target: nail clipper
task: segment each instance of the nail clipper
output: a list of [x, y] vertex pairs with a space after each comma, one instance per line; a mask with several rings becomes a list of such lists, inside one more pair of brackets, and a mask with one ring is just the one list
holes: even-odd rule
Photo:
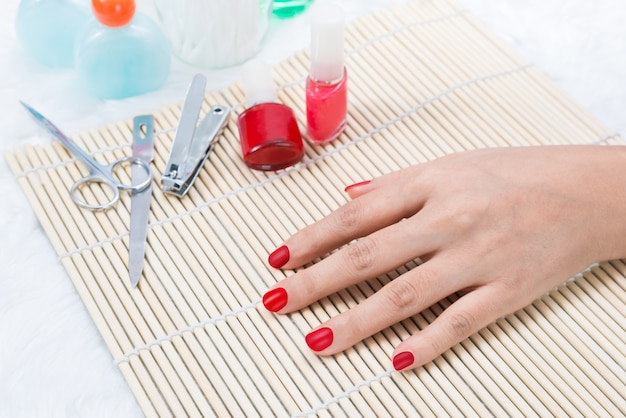
[[189, 87], [183, 107], [166, 168], [161, 178], [162, 191], [182, 197], [186, 194], [198, 175], [209, 155], [213, 145], [218, 140], [229, 115], [229, 109], [224, 106], [217, 105], [212, 107], [205, 117], [201, 120], [197, 127], [196, 126], [204, 96], [206, 83], [206, 76], [196, 73]]

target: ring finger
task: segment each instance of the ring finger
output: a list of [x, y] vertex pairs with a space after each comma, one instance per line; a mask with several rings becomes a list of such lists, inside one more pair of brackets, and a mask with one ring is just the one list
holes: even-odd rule
[[375, 294], [351, 309], [330, 319], [310, 332], [306, 337], [307, 345], [314, 351], [323, 355], [333, 354], [352, 346], [363, 339], [418, 313], [440, 300], [458, 290], [458, 274], [450, 270], [449, 265], [443, 265], [439, 260], [450, 260], [446, 257], [436, 257], [404, 274], [387, 284]]

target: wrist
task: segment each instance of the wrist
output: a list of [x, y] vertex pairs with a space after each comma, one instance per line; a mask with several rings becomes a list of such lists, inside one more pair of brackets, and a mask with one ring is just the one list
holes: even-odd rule
[[626, 146], [598, 146], [599, 149], [594, 149], [589, 156], [589, 162], [595, 166], [589, 172], [593, 172], [592, 195], [595, 204], [591, 212], [589, 225], [596, 228], [595, 234], [597, 242], [597, 252], [596, 261], [621, 258], [626, 258]]

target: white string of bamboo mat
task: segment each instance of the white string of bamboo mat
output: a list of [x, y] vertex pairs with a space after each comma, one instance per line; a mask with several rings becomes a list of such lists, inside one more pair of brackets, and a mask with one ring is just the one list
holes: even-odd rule
[[[415, 26], [431, 24], [467, 14], [467, 10], [459, 10], [443, 16], [427, 19], [421, 19], [415, 20], [382, 34], [376, 36], [358, 45], [352, 49], [346, 52], [347, 58], [375, 42], [388, 37]], [[68, 158], [70, 159], [54, 164], [32, 168], [15, 175], [18, 176], [23, 176], [28, 174], [33, 171], [41, 169], [56, 168], [68, 162], [74, 162], [77, 160], [73, 157]], [[278, 86], [278, 90], [283, 90], [297, 84], [304, 82], [307, 76], [303, 75], [291, 81]], [[130, 147], [130, 142], [120, 144], [108, 147], [98, 150], [98, 153], [103, 153]], [[594, 144], [602, 143], [611, 138], [616, 137], [622, 139], [618, 133], [614, 133], [591, 143]], [[155, 132], [155, 136], [166, 134], [175, 130], [175, 126], [170, 128]], [[242, 100], [231, 107], [236, 108], [245, 105], [245, 100]], [[518, 69], [531, 66], [528, 64]], [[458, 85], [457, 88], [463, 85]], [[477, 79], [474, 81], [481, 81]]]
[[293, 418], [306, 417], [310, 415], [329, 408], [331, 405], [339, 403], [343, 399], [349, 397], [353, 393], [364, 387], [369, 387], [376, 382], [380, 382], [383, 378], [391, 376], [395, 369], [392, 368], [359, 383], [328, 400], [315, 406], [310, 409], [291, 416]]
[[[136, 349], [115, 360], [116, 366], [120, 363], [129, 361], [131, 355], [137, 355], [142, 350], [148, 350], [154, 345], [160, 344], [166, 341], [170, 341], [173, 337], [180, 336], [185, 332], [192, 332], [197, 328], [201, 328], [227, 318], [229, 316], [235, 316], [243, 312], [248, 309], [256, 308], [261, 301], [260, 297], [258, 300], [237, 310], [222, 314], [220, 317], [210, 319], [170, 334]], [[382, 373], [357, 383], [352, 387], [313, 407], [307, 411], [292, 415], [292, 417], [305, 417], [309, 415], [328, 408], [332, 405], [338, 403], [343, 399], [349, 397], [351, 393], [358, 391], [361, 388], [371, 386], [371, 384], [391, 375], [396, 371], [392, 368]]]
[[[287, 175], [294, 170], [298, 170], [307, 165], [316, 163], [319, 160], [335, 153], [342, 151], [350, 145], [369, 138], [375, 134], [383, 131], [391, 125], [405, 118], [444, 96], [454, 91], [475, 83], [515, 73], [530, 67], [530, 65], [526, 65], [497, 74], [489, 75], [466, 81], [460, 84], [447, 89], [424, 102], [419, 104], [400, 115], [383, 123], [374, 129], [361, 136], [339, 146], [329, 150], [293, 167], [270, 176], [255, 184], [246, 185], [237, 190], [232, 190], [225, 194], [215, 198], [186, 212], [181, 212], [173, 217], [149, 224], [153, 226], [159, 225], [185, 216], [194, 211], [199, 211], [204, 207], [212, 204], [219, 200], [254, 187], [261, 186], [274, 179]], [[77, 252], [91, 249], [96, 246], [124, 237], [129, 232], [124, 232], [92, 244], [60, 255], [59, 258], [70, 256]], [[67, 164], [64, 162], [54, 164], [41, 166], [30, 169], [16, 175], [19, 176], [25, 176], [34, 171], [53, 168]], [[599, 144], [615, 138], [622, 139], [618, 134], [611, 134], [591, 143], [594, 144]], [[123, 145], [118, 147], [109, 147], [101, 151], [104, 152], [120, 149], [127, 145]], [[173, 129], [168, 129], [163, 131], [157, 132], [157, 135], [171, 131]], [[76, 158], [72, 158], [68, 162], [75, 162]]]
[[[194, 207], [188, 211], [180, 213], [173, 217], [160, 220], [156, 222], [150, 223], [150, 227], [161, 225], [186, 216], [193, 212], [200, 211], [205, 207], [210, 206], [218, 201], [253, 188], [265, 185], [277, 178], [287, 175], [293, 170], [300, 170], [303, 166], [316, 163], [317, 161], [342, 150], [355, 143], [368, 138], [374, 134], [385, 130], [388, 126], [401, 120], [444, 95], [463, 86], [491, 78], [498, 77], [524, 70], [527, 66], [522, 67], [498, 74], [483, 77], [479, 80], [469, 80], [461, 85], [452, 87], [427, 101], [419, 104], [413, 108], [395, 118], [384, 123], [380, 126], [373, 130], [340, 146], [332, 148], [327, 151], [291, 168], [269, 176], [261, 181], [257, 183], [245, 185], [239, 189], [233, 190], [209, 200], [198, 206]], [[141, 349], [145, 349], [162, 342], [171, 340], [172, 337], [177, 336], [190, 329], [190, 327], [185, 327], [158, 339], [153, 342], [143, 345], [134, 348], [119, 358], [115, 360], [116, 364], [122, 361], [126, 361], [130, 355], [137, 354]], [[78, 248], [60, 256], [59, 258], [67, 257], [86, 250], [90, 250], [94, 248], [121, 238], [129, 233], [125, 232], [97, 242], [81, 248]], [[218, 318], [210, 318], [203, 321], [192, 327], [191, 329], [205, 325], [225, 318], [235, 312], [247, 309], [243, 306], [229, 313], [220, 315]], [[259, 301], [246, 305], [253, 308]], [[595, 142], [600, 142], [610, 139], [607, 137]]]
[[[427, 19], [421, 19], [415, 20], [382, 34], [376, 36], [358, 45], [345, 53], [347, 58], [354, 54], [380, 40], [394, 35], [410, 28], [417, 26], [435, 23], [453, 18], [462, 16], [468, 12], [465, 10], [459, 10], [439, 17]], [[34, 171], [44, 169], [55, 168], [77, 161], [75, 157], [70, 157], [69, 159], [53, 164], [35, 167], [16, 174], [16, 176], [24, 176]], [[304, 82], [307, 76], [304, 75], [278, 86], [278, 90], [283, 90], [298, 84]], [[127, 142], [97, 150], [98, 154], [122, 149], [129, 147], [131, 142]], [[499, 76], [499, 74], [493, 74], [462, 83], [448, 90], [451, 91], [463, 87], [466, 85], [485, 80], [490, 78]], [[590, 143], [593, 144], [601, 144], [612, 138], [617, 138], [622, 139], [619, 133], [613, 133]], [[525, 65], [502, 73], [501, 75], [518, 71], [532, 66], [526, 63]], [[165, 129], [155, 132], [155, 135], [162, 135], [174, 131], [175, 127]], [[245, 105], [245, 100], [240, 100], [239, 102], [231, 106], [230, 110]], [[421, 108], [447, 92], [444, 92], [427, 102], [422, 104]]]
[[[391, 373], [389, 354], [400, 341], [423, 328], [455, 300], [454, 296], [328, 360], [309, 354], [302, 341], [303, 332], [358, 303], [413, 266], [405, 266], [376, 280], [346, 289], [294, 315], [276, 316], [256, 308], [260, 292], [283, 274], [266, 268], [264, 257], [283, 237], [341, 204], [346, 197], [334, 186], [369, 178], [416, 161], [425, 161], [454, 150], [499, 145], [588, 142], [590, 137], [610, 141], [612, 137], [529, 66], [512, 77], [474, 83], [450, 93], [372, 135], [373, 140], [350, 143], [416, 105], [461, 82], [523, 65], [507, 49], [483, 51], [476, 46], [485, 40], [467, 19], [453, 19], [418, 33], [411, 27], [349, 56], [353, 84], [350, 123], [337, 144], [307, 149], [307, 160], [315, 158], [316, 163], [296, 168], [263, 184], [223, 198], [194, 212], [193, 208], [248, 184], [256, 184], [267, 178], [242, 167], [232, 122], [188, 198], [181, 201], [156, 199], [152, 218], [159, 220], [186, 213], [183, 217], [150, 227], [152, 253], [147, 254], [146, 277], [140, 293], [130, 292], [118, 277], [126, 272], [121, 258], [127, 248], [121, 239], [61, 259], [95, 321], [133, 392], [146, 415], [323, 416], [487, 415], [510, 416], [622, 415], [626, 409], [619, 388], [625, 385], [625, 343], [626, 266], [619, 260], [595, 266], [525, 309], [496, 322], [424, 367], [407, 373]], [[78, 173], [74, 163], [44, 175], [19, 178], [57, 249], [75, 248], [125, 230], [122, 218], [128, 216], [128, 199], [122, 201], [117, 212], [88, 219], [60, 194]], [[431, 14], [453, 14], [445, 0], [416, 3], [359, 20], [347, 32], [348, 50], [403, 24], [404, 20], [429, 20]], [[282, 100], [303, 117], [302, 84], [283, 87], [306, 73], [307, 55], [299, 54], [275, 70]], [[90, 150], [127, 142], [131, 132], [127, 125], [88, 136]], [[48, 147], [25, 150], [27, 157], [17, 153], [17, 160], [46, 163], [66, 154], [55, 144], [57, 155]], [[234, 103], [243, 103], [239, 86], [206, 99]], [[160, 113], [156, 124], [169, 128], [176, 123], [175, 108]], [[155, 165], [162, 168], [168, 145], [159, 140]], [[264, 227], [245, 221], [251, 210], [264, 219]], [[533, 105], [523, 107], [529, 114], [516, 118], [516, 100]], [[409, 42], [417, 49], [401, 57], [397, 46]], [[405, 77], [421, 87], [407, 95]], [[54, 228], [76, 224], [77, 231]], [[171, 242], [177, 250], [170, 256], [166, 248]], [[196, 277], [216, 278], [200, 284]], [[139, 353], [121, 357], [137, 346]], [[146, 341], [159, 341], [143, 350]], [[342, 152], [327, 153], [336, 145]], [[37, 207], [50, 200], [50, 208]]]
[[[304, 161], [286, 169], [270, 174], [266, 177], [255, 183], [246, 184], [240, 188], [228, 191], [186, 211], [181, 212], [171, 217], [150, 223], [149, 227], [157, 226], [187, 216], [193, 212], [201, 211], [202, 209], [230, 196], [258, 187], [262, 186], [279, 178], [290, 175], [292, 171], [298, 171], [327, 157], [340, 152], [357, 143], [370, 138], [374, 135], [382, 132], [392, 125], [404, 119], [414, 113], [444, 96], [454, 91], [475, 83], [516, 73], [530, 67], [529, 64], [503, 72], [489, 75], [466, 81], [458, 85], [453, 86], [406, 111], [398, 116], [386, 121], [360, 136], [346, 142], [305, 160]], [[117, 235], [112, 236], [89, 245], [81, 247], [60, 255], [59, 258], [63, 258], [116, 240], [128, 235], [128, 230]], [[605, 138], [598, 141], [601, 142], [607, 139]], [[52, 167], [44, 167], [47, 169]]]
[[[26, 177], [30, 174], [39, 171], [51, 169], [55, 169], [66, 166], [68, 164], [80, 161], [75, 157], [71, 157], [56, 163], [42, 165], [25, 170], [18, 173], [14, 173], [14, 177], [18, 178], [21, 177]], [[598, 145], [606, 143], [611, 140], [616, 139], [622, 142], [625, 142], [620, 133], [615, 133], [606, 135], [599, 139], [588, 143], [591, 145]], [[131, 142], [127, 142], [122, 144], [103, 149], [91, 154], [91, 156], [108, 152], [122, 150], [128, 148], [131, 144]], [[163, 130], [157, 131], [153, 134], [158, 137], [159, 136], [175, 131], [175, 127]], [[69, 251], [68, 253], [62, 255], [61, 257], [70, 255]], [[114, 238], [119, 238], [125, 234], [120, 235]], [[328, 151], [325, 155], [329, 155]], [[88, 247], [82, 248], [87, 249]]]
[[[181, 218], [232, 195], [243, 192], [249, 189], [261, 186], [278, 178], [288, 175], [293, 171], [297, 171], [326, 157], [342, 151], [348, 147], [362, 141], [370, 138], [374, 135], [385, 130], [390, 126], [400, 121], [444, 96], [469, 85], [494, 78], [501, 77], [521, 71], [532, 66], [525, 65], [503, 72], [489, 75], [466, 81], [450, 88], [419, 104], [394, 118], [384, 122], [380, 125], [358, 137], [304, 161], [296, 165], [272, 174], [258, 182], [245, 185], [235, 190], [231, 190], [226, 193], [216, 197], [187, 211], [181, 212], [174, 216], [150, 223], [149, 228]], [[126, 231], [91, 244], [73, 250], [60, 255], [60, 259], [122, 238], [129, 233]], [[36, 167], [18, 174], [17, 176], [25, 176], [34, 171], [59, 167], [67, 163], [61, 162], [55, 164]], [[612, 139], [618, 139], [623, 141], [619, 134], [610, 134], [590, 143], [595, 145], [604, 143]], [[104, 152], [123, 148], [128, 145], [123, 145], [119, 147], [110, 147]], [[171, 131], [169, 129], [155, 133], [158, 135]], [[75, 162], [76, 158], [72, 158], [68, 162]]]
[[[226, 317], [240, 313], [247, 309], [256, 308], [260, 301], [260, 299], [247, 306], [245, 306], [238, 310], [222, 314], [221, 317], [211, 319], [171, 334], [145, 345], [145, 346], [136, 348], [133, 352], [127, 353], [123, 357], [116, 359], [115, 363], [117, 364], [123, 361], [129, 361], [130, 355], [138, 354], [140, 350], [148, 349], [153, 345], [160, 344], [176, 336], [180, 336], [184, 332], [193, 332], [194, 328], [203, 327], [210, 324], [214, 324], [216, 321], [225, 319]], [[308, 415], [327, 408], [332, 404], [338, 402], [342, 399], [349, 396], [353, 392], [358, 391], [360, 387], [369, 386], [374, 382], [379, 381], [383, 378], [390, 376], [394, 371], [392, 368], [384, 372], [365, 380], [361, 381], [351, 388], [318, 405], [313, 407], [309, 410], [296, 415], [291, 415], [294, 417], [299, 417]]]
[[[414, 26], [429, 24], [434, 23], [464, 14], [466, 10], [460, 10], [447, 15], [431, 19], [422, 19], [413, 21], [386, 33], [382, 34], [371, 39], [346, 52], [346, 58], [362, 49], [381, 39], [388, 37]], [[54, 164], [35, 167], [17, 174], [16, 176], [24, 176], [36, 170], [55, 168], [77, 161], [75, 157], [70, 156], [68, 159]], [[100, 154], [107, 152], [124, 149], [130, 146], [132, 142], [127, 142], [122, 144], [111, 146], [96, 151]], [[294, 85], [299, 84], [305, 81], [307, 76], [304, 75], [291, 81], [278, 86], [278, 90], [284, 90]], [[156, 136], [166, 134], [170, 132], [175, 131], [176, 127], [171, 127], [166, 129], [154, 132]], [[241, 107], [245, 105], [245, 100], [241, 100], [229, 108], [229, 111], [236, 108]]]
[[[354, 49], [345, 53], [347, 57], [377, 40], [386, 37], [412, 26], [421, 24], [432, 23], [462, 14], [462, 11], [450, 15], [439, 18], [426, 20], [426, 21], [421, 20], [404, 26], [395, 30], [372, 39], [360, 45]], [[69, 163], [73, 163], [79, 161], [70, 154], [69, 157], [57, 163], [51, 164], [47, 164], [28, 169], [15, 174], [16, 177], [23, 177], [38, 170], [53, 169], [64, 166]], [[95, 151], [90, 155], [102, 154], [113, 151], [121, 150], [129, 147], [132, 143], [128, 141], [119, 144], [102, 148]], [[278, 90], [283, 90], [297, 84], [304, 82], [307, 76], [302, 76], [285, 84], [278, 86]], [[177, 127], [172, 127], [161, 130], [154, 131], [156, 136], [163, 135], [175, 131]], [[245, 105], [245, 100], [240, 100], [238, 103], [228, 108], [229, 111], [235, 108], [240, 107]]]
[[148, 350], [152, 347], [170, 341], [175, 337], [180, 337], [186, 332], [192, 332], [197, 329], [205, 327], [227, 319], [228, 317], [237, 315], [251, 309], [255, 309], [261, 301], [261, 298], [258, 299], [246, 305], [241, 306], [237, 309], [222, 313], [218, 317], [208, 318], [195, 324], [179, 329], [164, 336], [156, 339], [143, 345], [136, 347], [114, 360], [114, 364], [119, 365], [119, 363], [130, 361], [130, 357], [134, 355], [139, 355], [140, 351], [144, 350]]

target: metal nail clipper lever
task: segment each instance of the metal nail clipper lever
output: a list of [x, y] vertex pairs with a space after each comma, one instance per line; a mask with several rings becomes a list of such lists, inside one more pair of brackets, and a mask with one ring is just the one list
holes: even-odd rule
[[229, 109], [223, 106], [213, 106], [208, 113], [196, 127], [197, 122], [205, 92], [206, 78], [200, 74], [196, 74], [189, 87], [182, 111], [167, 165], [161, 179], [163, 191], [181, 197], [186, 194], [198, 175], [209, 155], [213, 145], [219, 138], [222, 130], [228, 118]]

